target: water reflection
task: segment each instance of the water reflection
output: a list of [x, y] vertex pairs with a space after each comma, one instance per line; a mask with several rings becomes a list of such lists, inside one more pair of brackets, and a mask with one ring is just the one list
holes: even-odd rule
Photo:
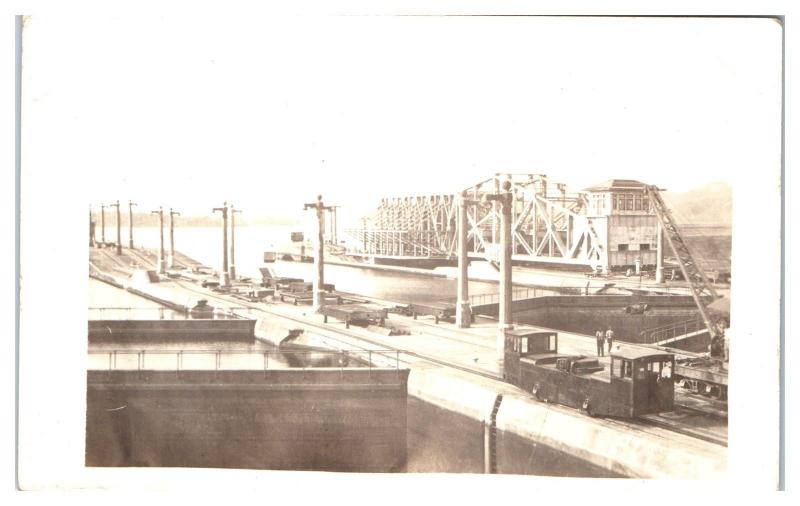
[[[334, 284], [337, 290], [403, 303], [427, 303], [449, 299], [456, 299], [457, 281], [452, 279], [414, 274], [338, 265], [325, 265], [325, 282]], [[275, 263], [275, 270], [280, 276], [295, 277], [310, 280], [314, 274], [312, 264], [280, 261]], [[498, 292], [498, 284], [470, 280], [469, 289], [471, 294], [489, 294]]]

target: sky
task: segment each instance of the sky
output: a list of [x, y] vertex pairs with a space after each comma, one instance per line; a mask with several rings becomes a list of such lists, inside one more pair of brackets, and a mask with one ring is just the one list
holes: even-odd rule
[[382, 196], [457, 192], [498, 172], [537, 172], [577, 190], [613, 178], [633, 178], [680, 192], [714, 181], [734, 181], [768, 163], [780, 163], [780, 27], [772, 20], [720, 19], [340, 16], [336, 17], [253, 17], [229, 15], [212, 17], [27, 18], [23, 38], [23, 178], [51, 178], [56, 185], [74, 184], [81, 208], [115, 200], [139, 202], [141, 208], [174, 207], [187, 214], [207, 214], [227, 200], [255, 216], [301, 216], [303, 204], [322, 194], [326, 203], [340, 205], [340, 220], [346, 225], [372, 209]]

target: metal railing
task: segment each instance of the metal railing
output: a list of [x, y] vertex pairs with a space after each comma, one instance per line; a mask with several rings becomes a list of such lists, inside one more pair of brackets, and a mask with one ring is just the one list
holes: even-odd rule
[[89, 307], [88, 316], [89, 321], [96, 320], [177, 320], [202, 319], [243, 319], [240, 313], [251, 314], [253, 309], [247, 307], [225, 308], [214, 308], [211, 312], [194, 314], [187, 308], [182, 310], [163, 307]]
[[[597, 293], [599, 287], [579, 286], [555, 286], [551, 287], [533, 287], [515, 288], [512, 292], [512, 300], [514, 301], [546, 296], [573, 295], [594, 296], [610, 295], [602, 292]], [[471, 305], [476, 306], [492, 304], [498, 304], [500, 297], [498, 293], [493, 293], [489, 294], [482, 294], [470, 295], [469, 300]], [[689, 296], [690, 294], [685, 288], [675, 287], [654, 287], [642, 286], [641, 290], [656, 292], [664, 296], [681, 295]], [[638, 290], [638, 288], [621, 285], [610, 288], [621, 290]], [[609, 294], [612, 295], [625, 295], [623, 294]]]
[[[342, 369], [349, 367], [371, 368], [387, 368], [400, 369], [399, 350], [386, 349], [364, 350], [294, 350], [288, 351], [268, 350], [123, 350], [89, 351], [88, 369], [99, 371], [223, 371], [266, 371], [272, 369], [299, 368], [287, 365], [287, 356], [296, 358], [304, 365], [299, 369], [309, 369], [321, 367], [334, 367]], [[313, 365], [323, 363], [331, 365]]]
[[640, 336], [644, 344], [651, 344], [697, 332], [706, 329], [703, 319], [698, 317], [689, 320], [678, 322], [667, 325], [644, 330], [640, 332]]
[[180, 320], [189, 319], [188, 311], [179, 311], [174, 309], [162, 307], [92, 307], [88, 309], [88, 320], [126, 320], [149, 319], [160, 319], [158, 320], [171, 319]]
[[[545, 296], [554, 296], [566, 294], [578, 294], [584, 288], [574, 287], [525, 287], [523, 288], [516, 288], [512, 290], [512, 301], [523, 300]], [[500, 296], [499, 293], [492, 293], [490, 294], [482, 294], [470, 295], [469, 300], [471, 305], [476, 306], [499, 303]]]

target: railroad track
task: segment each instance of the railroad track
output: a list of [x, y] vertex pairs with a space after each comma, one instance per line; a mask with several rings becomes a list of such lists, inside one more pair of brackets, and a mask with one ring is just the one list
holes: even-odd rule
[[[172, 280], [182, 288], [229, 305], [233, 304], [274, 316], [287, 319], [320, 332], [326, 338], [339, 342], [348, 347], [355, 347], [364, 352], [371, 351], [339, 337], [343, 335], [350, 339], [361, 341], [380, 348], [388, 348], [393, 351], [382, 353], [376, 350], [372, 353], [390, 360], [395, 360], [394, 352], [398, 353], [397, 360], [406, 365], [414, 363], [409, 357], [497, 381], [503, 381], [503, 377], [490, 371], [453, 362], [426, 354], [401, 349], [370, 338], [350, 329], [337, 328], [334, 332], [325, 325], [283, 313], [272, 311], [258, 304], [240, 300], [232, 301], [216, 293], [189, 285], [185, 282]], [[666, 419], [658, 415], [648, 415], [633, 420], [625, 420], [613, 418], [597, 418], [599, 422], [607, 425], [620, 426], [633, 431], [643, 431], [656, 436], [664, 436], [656, 432], [644, 430], [648, 427], [664, 430], [710, 443], [727, 447], [727, 437], [681, 425], [680, 421]], [[707, 416], [719, 416], [690, 406], [675, 404], [679, 409]], [[440, 329], [434, 333], [440, 337], [474, 345], [475, 343], [445, 335], [445, 329]], [[576, 411], [563, 406], [551, 405], [552, 408]]]
[[[463, 334], [456, 336], [457, 331], [453, 331], [446, 328], [439, 327], [438, 325], [422, 322], [426, 327], [423, 335], [430, 335], [451, 341], [487, 349], [494, 350], [495, 347], [479, 341], [479, 337], [472, 339], [466, 339]], [[411, 330], [414, 334], [412, 327], [405, 322], [401, 322], [401, 326], [405, 329]]]
[[711, 411], [684, 404], [679, 404], [682, 408], [689, 412], [693, 412], [699, 415], [721, 419], [727, 419], [727, 412], [725, 412], [723, 417], [720, 411]]
[[[723, 419], [727, 417], [727, 404], [720, 401], [714, 401], [704, 396], [681, 391], [676, 386], [676, 395], [675, 405], [686, 411], [718, 419]], [[421, 322], [427, 326], [425, 333], [444, 339], [461, 343], [468, 344], [488, 349], [494, 349], [494, 347], [487, 344], [452, 336], [453, 331], [431, 323]], [[690, 399], [696, 399], [706, 403], [711, 403], [711, 409], [706, 410], [699, 407], [681, 402], [677, 397], [680, 392], [680, 396], [685, 396]], [[537, 325], [535, 327], [546, 330], [558, 332], [558, 329], [554, 329]], [[577, 353], [585, 353], [585, 351], [576, 350]], [[495, 379], [503, 379], [499, 377]]]
[[[359, 347], [352, 343], [338, 338], [336, 334], [343, 334], [352, 339], [362, 341], [381, 348], [388, 348], [405, 356], [410, 357], [477, 375], [490, 379], [502, 381], [502, 377], [494, 373], [474, 367], [470, 367], [436, 357], [394, 347], [370, 338], [350, 329], [337, 329], [333, 331], [325, 324], [313, 322], [280, 312], [271, 311], [254, 303], [237, 300], [237, 305], [296, 322], [304, 326], [313, 328], [321, 333], [328, 339], [334, 340], [351, 347]], [[227, 304], [234, 302], [212, 292], [204, 291], [187, 285], [183, 282], [172, 280], [184, 289]], [[358, 348], [362, 351], [369, 351], [369, 348]], [[411, 364], [411, 361], [404, 360], [404, 364]], [[394, 360], [394, 356], [387, 358]], [[379, 354], [381, 352], [373, 352]]]
[[[684, 435], [718, 445], [728, 447], [727, 435], [724, 436], [716, 434], [710, 431], [688, 427], [677, 422], [663, 417], [662, 415], [646, 415], [638, 419], [641, 423], [661, 428]], [[715, 416], [715, 415], [700, 411], [686, 406], [678, 405], [679, 410], [688, 411], [694, 411], [705, 416]]]

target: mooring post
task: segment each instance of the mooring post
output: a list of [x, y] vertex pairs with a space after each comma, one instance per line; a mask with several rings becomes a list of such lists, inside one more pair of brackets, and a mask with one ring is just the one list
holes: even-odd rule
[[222, 268], [220, 272], [220, 284], [222, 287], [226, 287], [230, 286], [230, 276], [228, 266], [228, 246], [227, 242], [228, 238], [228, 205], [225, 201], [222, 208], [213, 208], [213, 212], [221, 212], [223, 224], [223, 251]]

